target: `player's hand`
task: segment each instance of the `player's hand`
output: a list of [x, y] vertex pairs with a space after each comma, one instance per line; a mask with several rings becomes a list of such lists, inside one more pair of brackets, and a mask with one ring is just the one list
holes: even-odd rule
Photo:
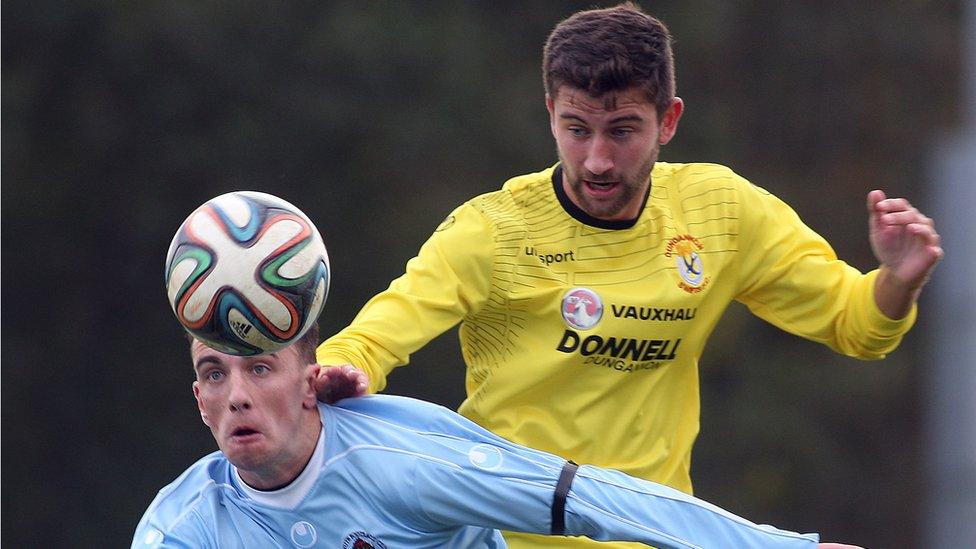
[[879, 308], [888, 318], [901, 319], [908, 313], [943, 254], [940, 237], [936, 231], [933, 220], [922, 214], [904, 198], [887, 198], [882, 190], [874, 190], [867, 194], [867, 206], [869, 214], [869, 236], [872, 250], [882, 266], [875, 284], [874, 297]]
[[904, 284], [911, 291], [919, 290], [926, 282], [943, 254], [940, 237], [936, 230], [932, 219], [922, 214], [904, 198], [887, 198], [882, 190], [873, 190], [867, 196], [867, 206], [869, 214], [869, 234], [872, 250], [882, 266], [887, 267], [896, 282]]
[[318, 400], [331, 404], [345, 398], [364, 396], [368, 388], [368, 376], [362, 371], [349, 364], [342, 365], [326, 365], [320, 366], [320, 370], [315, 382], [315, 388]]
[[818, 543], [818, 549], [865, 549], [859, 546], [835, 543]]

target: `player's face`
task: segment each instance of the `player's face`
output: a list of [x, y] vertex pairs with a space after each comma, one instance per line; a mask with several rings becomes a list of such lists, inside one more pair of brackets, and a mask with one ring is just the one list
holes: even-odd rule
[[[254, 357], [241, 357], [219, 353], [194, 340], [190, 351], [198, 380], [192, 385], [203, 420], [210, 428], [219, 447], [240, 472], [245, 481], [259, 489], [288, 482], [300, 473], [306, 462], [310, 432], [317, 436], [319, 421], [315, 394], [312, 385], [318, 366], [303, 364], [294, 345], [275, 353]], [[315, 422], [316, 429], [309, 429], [309, 421]]]
[[[650, 174], [662, 146], [673, 137], [684, 104], [676, 97], [660, 122], [654, 105], [647, 100], [643, 91], [634, 87], [606, 96], [595, 98], [576, 88], [561, 86], [555, 98], [547, 97], [546, 102], [563, 172], [563, 188], [574, 204], [593, 217], [605, 220], [625, 220], [637, 217], [650, 183]], [[612, 108], [608, 108], [607, 99], [613, 99]]]

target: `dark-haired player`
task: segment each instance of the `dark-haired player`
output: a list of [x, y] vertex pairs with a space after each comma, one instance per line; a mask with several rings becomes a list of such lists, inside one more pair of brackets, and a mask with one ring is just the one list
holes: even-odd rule
[[[560, 162], [542, 171], [513, 178], [497, 191], [473, 198], [452, 212], [387, 290], [369, 300], [350, 326], [325, 342], [316, 352], [321, 365], [352, 365], [366, 373], [371, 391], [383, 389], [386, 375], [434, 337], [459, 323], [467, 392], [459, 413], [505, 438], [579, 462], [611, 467], [691, 493], [690, 452], [699, 429], [698, 361], [710, 333], [731, 301], [744, 302], [754, 314], [785, 330], [861, 359], [880, 359], [895, 348], [915, 320], [915, 301], [943, 253], [933, 222], [903, 198], [888, 198], [880, 189], [867, 193], [869, 238], [880, 267], [865, 275], [838, 259], [831, 247], [779, 199], [719, 164], [658, 162], [659, 150], [674, 137], [685, 105], [675, 94], [671, 39], [666, 26], [629, 3], [612, 8], [579, 12], [557, 25], [544, 49], [545, 100]], [[554, 540], [513, 535], [508, 538], [513, 547], [553, 547]], [[324, 367], [318, 395], [345, 394], [329, 384], [336, 370]], [[568, 540], [563, 546], [588, 546], [592, 542]]]

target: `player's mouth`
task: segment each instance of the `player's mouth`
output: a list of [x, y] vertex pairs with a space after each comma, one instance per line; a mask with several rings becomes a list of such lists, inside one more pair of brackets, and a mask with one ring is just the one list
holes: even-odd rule
[[614, 193], [619, 186], [619, 182], [615, 181], [605, 181], [583, 180], [584, 186], [589, 194], [596, 197], [601, 197], [608, 196]]
[[256, 440], [261, 436], [260, 432], [249, 427], [239, 427], [231, 430], [230, 438], [234, 441], [240, 443], [248, 443]]

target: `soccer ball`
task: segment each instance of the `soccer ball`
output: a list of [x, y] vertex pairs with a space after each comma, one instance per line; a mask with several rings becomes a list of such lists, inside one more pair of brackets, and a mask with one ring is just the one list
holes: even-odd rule
[[248, 356], [275, 352], [302, 337], [318, 318], [327, 296], [330, 280], [329, 260], [325, 246], [315, 226], [298, 208], [279, 198], [262, 192], [238, 191], [213, 198], [198, 208], [183, 222], [173, 239], [167, 255], [165, 273], [169, 301], [179, 321], [193, 336], [214, 349], [230, 354]]

